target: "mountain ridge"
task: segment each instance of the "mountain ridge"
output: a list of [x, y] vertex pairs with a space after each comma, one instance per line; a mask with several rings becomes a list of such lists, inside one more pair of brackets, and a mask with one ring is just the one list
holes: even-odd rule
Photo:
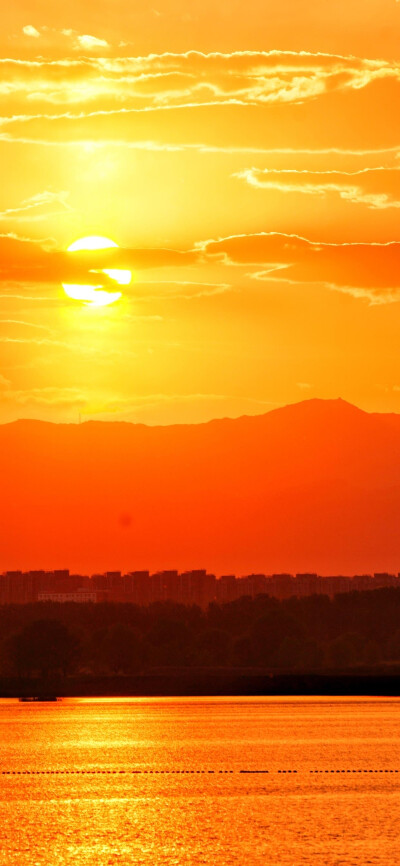
[[277, 572], [282, 571], [330, 573], [399, 570], [400, 562], [400, 414], [368, 413], [342, 400], [307, 400], [258, 415], [191, 425], [150, 426], [125, 422], [86, 422], [80, 425], [22, 421], [0, 426], [0, 469], [3, 490], [0, 499], [0, 570], [65, 567], [78, 571], [192, 568], [207, 566], [219, 573]]
[[81, 427], [88, 424], [111, 425], [125, 425], [131, 427], [160, 428], [171, 427], [201, 427], [225, 421], [232, 422], [248, 419], [252, 420], [269, 417], [273, 414], [299, 407], [334, 406], [344, 407], [369, 416], [389, 416], [400, 417], [400, 413], [369, 412], [341, 398], [316, 398], [309, 399], [274, 407], [266, 412], [250, 415], [245, 413], [236, 417], [226, 416], [217, 417], [204, 421], [190, 423], [186, 422], [174, 424], [149, 424], [129, 420], [95, 419], [91, 418], [80, 422], [66, 421], [56, 422], [42, 419], [28, 418], [20, 418], [0, 424], [0, 428], [5, 427], [10, 427], [14, 425], [29, 424], [47, 425], [55, 427]]

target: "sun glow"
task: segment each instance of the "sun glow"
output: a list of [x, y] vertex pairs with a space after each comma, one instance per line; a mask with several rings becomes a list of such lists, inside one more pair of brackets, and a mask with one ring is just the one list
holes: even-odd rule
[[[97, 284], [79, 284], [63, 283], [62, 285], [65, 292], [72, 300], [82, 301], [88, 305], [97, 307], [110, 305], [122, 297], [122, 292], [111, 292], [106, 289], [107, 279], [111, 280], [121, 286], [125, 286], [130, 284], [132, 277], [131, 271], [126, 269], [104, 268], [102, 269], [91, 269], [90, 273], [101, 275], [105, 274], [106, 280], [102, 281]], [[67, 251], [71, 253], [82, 252], [101, 251], [114, 248], [118, 250], [118, 245], [112, 240], [102, 236], [87, 236], [74, 242], [69, 246]]]

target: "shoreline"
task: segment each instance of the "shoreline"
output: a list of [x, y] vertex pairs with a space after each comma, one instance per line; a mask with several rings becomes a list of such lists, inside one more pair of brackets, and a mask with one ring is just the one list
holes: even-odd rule
[[48, 680], [19, 678], [0, 678], [0, 699], [52, 695], [59, 697], [197, 697], [282, 696], [362, 696], [393, 697], [400, 696], [400, 672], [390, 673], [306, 674], [240, 674], [214, 673], [144, 674], [133, 676], [90, 676]]

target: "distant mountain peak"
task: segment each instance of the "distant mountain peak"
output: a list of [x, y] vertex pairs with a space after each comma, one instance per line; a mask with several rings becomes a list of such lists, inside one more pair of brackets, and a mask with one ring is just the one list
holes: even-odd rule
[[[68, 427], [74, 429], [80, 427], [85, 428], [97, 426], [124, 427], [151, 428], [162, 427], [163, 429], [175, 427], [203, 427], [209, 424], [219, 424], [249, 421], [256, 423], [258, 419], [265, 419], [290, 414], [295, 415], [299, 418], [304, 415], [324, 418], [327, 414], [338, 417], [339, 413], [343, 416], [367, 416], [371, 414], [342, 398], [321, 398], [315, 397], [304, 400], [276, 407], [265, 412], [255, 415], [244, 415], [236, 417], [225, 417], [215, 418], [206, 422], [163, 425], [149, 425], [142, 422], [117, 420], [91, 419], [84, 420], [81, 424], [69, 421], [65, 422], [54, 422], [37, 419], [19, 419], [0, 426], [7, 427], [15, 425], [33, 429], [41, 427]], [[387, 413], [375, 413], [384, 417]]]
[[122, 570], [173, 568], [186, 569], [188, 563], [205, 562], [220, 573], [318, 572], [327, 574], [398, 571], [400, 563], [400, 415], [366, 413], [343, 399], [325, 400], [314, 398], [272, 410], [259, 416], [215, 420], [206, 424], [155, 426], [112, 421], [59, 424], [28, 420], [0, 426], [0, 473], [2, 480], [0, 570], [62, 567], [66, 562], [72, 570], [105, 571], [112, 566]]
[[303, 418], [309, 421], [313, 418], [322, 421], [328, 417], [334, 419], [346, 419], [368, 417], [369, 413], [340, 397], [335, 399], [312, 398], [277, 408], [265, 414], [263, 417], [267, 419], [269, 416], [274, 415], [281, 418], [291, 416], [293, 420], [296, 419], [300, 421]]

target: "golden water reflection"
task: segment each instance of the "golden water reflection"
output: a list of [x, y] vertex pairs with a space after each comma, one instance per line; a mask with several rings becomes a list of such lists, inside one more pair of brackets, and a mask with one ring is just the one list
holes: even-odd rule
[[0, 701], [0, 864], [77, 864], [81, 866], [100, 864], [266, 864], [335, 866], [340, 863], [362, 866], [367, 863], [389, 866], [398, 862], [398, 820], [400, 804], [400, 770], [400, 701], [389, 699], [164, 699], [70, 699], [54, 704], [21, 704], [11, 701]]

